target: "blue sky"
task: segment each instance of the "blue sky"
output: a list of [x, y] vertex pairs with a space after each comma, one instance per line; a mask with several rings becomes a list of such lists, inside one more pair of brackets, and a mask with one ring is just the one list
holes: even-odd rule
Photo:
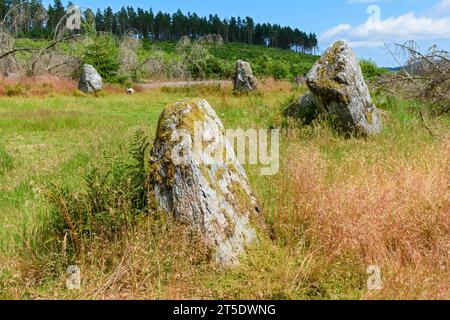
[[374, 59], [378, 64], [385, 66], [394, 66], [395, 62], [384, 47], [384, 43], [404, 42], [411, 39], [418, 41], [420, 48], [425, 49], [436, 43], [443, 49], [450, 50], [450, 0], [317, 0], [313, 1], [299, 0], [280, 0], [276, 1], [254, 0], [228, 0], [224, 1], [202, 0], [130, 0], [126, 1], [116, 0], [71, 0], [76, 4], [83, 7], [98, 8], [104, 8], [108, 6], [118, 9], [122, 6], [130, 5], [147, 9], [151, 7], [155, 11], [174, 12], [179, 8], [184, 12], [195, 12], [201, 15], [208, 15], [215, 12], [222, 17], [239, 16], [251, 16], [258, 22], [269, 22], [296, 27], [308, 32], [317, 32], [320, 42], [319, 46], [323, 50], [334, 41], [340, 39], [345, 39], [354, 47], [357, 54], [361, 57]]

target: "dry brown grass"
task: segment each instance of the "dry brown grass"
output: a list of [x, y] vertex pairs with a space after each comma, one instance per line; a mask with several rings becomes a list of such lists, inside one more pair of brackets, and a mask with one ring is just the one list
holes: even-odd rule
[[[212, 267], [209, 262], [209, 252], [198, 237], [187, 230], [184, 226], [176, 225], [169, 221], [149, 219], [143, 219], [136, 230], [123, 230], [121, 235], [114, 241], [108, 241], [99, 237], [93, 236], [84, 248], [84, 253], [81, 260], [76, 262], [81, 269], [83, 291], [67, 291], [65, 287], [66, 277], [65, 269], [60, 266], [67, 266], [70, 256], [70, 252], [60, 252], [40, 258], [32, 255], [25, 259], [13, 259], [3, 260], [0, 272], [6, 270], [15, 270], [8, 283], [1, 283], [8, 288], [7, 297], [17, 299], [25, 297], [29, 299], [62, 299], [66, 298], [75, 299], [98, 299], [102, 300], [121, 299], [184, 299], [188, 297], [204, 297], [195, 283], [198, 273]], [[44, 283], [48, 284], [43, 292], [39, 288]]]
[[312, 147], [291, 149], [284, 165], [284, 176], [289, 178], [279, 183], [280, 204], [282, 222], [278, 224], [275, 234], [282, 234], [292, 239], [304, 234], [315, 254], [315, 258], [320, 260], [321, 268], [331, 274], [340, 273], [348, 266], [352, 266], [352, 272], [364, 274], [369, 265], [379, 265], [383, 272], [384, 289], [380, 292], [367, 293], [365, 298], [419, 298], [444, 299], [450, 297], [450, 228], [449, 169], [450, 141], [447, 136], [438, 147], [430, 147], [421, 155], [412, 160], [393, 157], [370, 164], [358, 154], [348, 160], [348, 164], [332, 169], [337, 177], [336, 181], [329, 182], [326, 161], [320, 153]]
[[264, 91], [268, 90], [269, 91], [276, 91], [290, 93], [292, 90], [293, 85], [290, 82], [286, 81], [279, 81], [274, 79], [274, 78], [269, 77], [260, 80], [260, 85], [263, 89]]
[[[0, 76], [0, 97], [5, 96], [21, 96], [34, 97], [45, 96], [53, 94], [72, 94], [77, 91], [78, 81], [71, 78], [52, 75], [38, 75], [40, 76], [9, 78]], [[136, 93], [151, 91], [167, 93], [193, 93], [203, 95], [215, 95], [219, 92], [223, 96], [229, 96], [230, 90], [229, 85], [202, 85], [190, 87], [165, 87], [147, 90], [138, 85], [134, 87]], [[272, 78], [261, 79], [260, 87], [262, 92], [270, 92], [289, 93], [292, 89], [292, 84], [287, 81], [278, 81]], [[104, 84], [103, 94], [126, 94], [126, 90], [121, 86], [110, 84]], [[75, 93], [81, 96], [82, 93]], [[162, 82], [160, 80], [154, 83]]]
[[[73, 94], [82, 96], [83, 92], [77, 92], [78, 85], [78, 81], [70, 78], [63, 77], [52, 75], [38, 75], [40, 76], [11, 78], [0, 77], [0, 97], [5, 96], [15, 96], [38, 97], [52, 95], [69, 95]], [[117, 85], [109, 84], [105, 84], [103, 90], [98, 95], [127, 93], [125, 89]]]
[[78, 83], [74, 80], [51, 75], [42, 75], [42, 76], [11, 78], [0, 77], [0, 96], [11, 95], [39, 96], [43, 96], [54, 93], [66, 94], [72, 92], [77, 89]]

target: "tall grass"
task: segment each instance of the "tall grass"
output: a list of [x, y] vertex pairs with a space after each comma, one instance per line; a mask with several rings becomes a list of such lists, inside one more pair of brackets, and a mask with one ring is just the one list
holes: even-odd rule
[[[422, 156], [416, 158], [402, 159], [388, 157], [369, 164], [358, 152], [344, 157], [347, 164], [334, 169], [336, 178], [331, 181], [327, 178], [327, 160], [322, 157], [318, 149], [301, 147], [293, 148], [284, 165], [284, 175], [291, 178], [276, 185], [278, 206], [285, 209], [275, 213], [272, 222], [276, 235], [282, 237], [285, 242], [297, 242], [305, 240], [321, 266], [321, 276], [327, 293], [332, 297], [340, 297], [340, 286], [349, 286], [368, 297], [399, 298], [445, 298], [449, 291], [449, 236], [450, 203], [448, 199], [448, 182], [450, 178], [447, 165], [449, 141], [445, 140], [438, 146], [426, 148]], [[384, 277], [384, 291], [365, 294], [365, 270], [371, 265], [381, 266]]]
[[[50, 97], [35, 101], [28, 98], [10, 98], [22, 112], [0, 103], [0, 111], [5, 115], [0, 125], [7, 141], [6, 148], [15, 164], [0, 181], [0, 222], [13, 227], [0, 233], [3, 247], [16, 250], [0, 250], [0, 298], [176, 299], [191, 298], [249, 299], [389, 299], [449, 298], [450, 288], [448, 225], [450, 208], [448, 162], [449, 152], [448, 117], [427, 119], [435, 135], [430, 135], [416, 112], [422, 105], [385, 96], [375, 96], [375, 102], [381, 107], [386, 128], [380, 136], [366, 139], [343, 138], [330, 129], [326, 122], [318, 121], [307, 127], [290, 122], [282, 131], [281, 170], [275, 177], [260, 177], [258, 168], [247, 167], [250, 182], [261, 204], [267, 227], [258, 244], [249, 248], [238, 267], [227, 270], [220, 269], [210, 261], [210, 254], [198, 236], [170, 219], [147, 208], [144, 194], [148, 149], [160, 112], [165, 105], [188, 96], [202, 95], [209, 100], [227, 127], [259, 128], [278, 127], [284, 123], [280, 106], [292, 92], [290, 85], [268, 81], [260, 93], [242, 96], [233, 95], [230, 90], [209, 88], [161, 90], [129, 96], [115, 95], [104, 97]], [[77, 263], [82, 269], [82, 290], [69, 292], [65, 287], [66, 266]], [[371, 265], [379, 265], [382, 271], [383, 290], [368, 291], [366, 269]], [[15, 153], [26, 141], [32, 153]], [[40, 163], [31, 173], [27, 163]], [[49, 114], [54, 124], [43, 126]], [[144, 133], [135, 129], [142, 124], [147, 125]], [[37, 149], [35, 139], [47, 145]], [[17, 121], [25, 115], [25, 125]]]
[[13, 159], [10, 154], [6, 151], [5, 147], [1, 144], [0, 145], [0, 175], [3, 175], [6, 171], [12, 167], [13, 163]]

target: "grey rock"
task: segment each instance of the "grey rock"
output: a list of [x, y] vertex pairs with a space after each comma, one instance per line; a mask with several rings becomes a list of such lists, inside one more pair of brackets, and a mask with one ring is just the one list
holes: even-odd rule
[[103, 87], [103, 83], [102, 78], [95, 68], [91, 65], [90, 65], [84, 64], [86, 65], [83, 65], [80, 79], [78, 88], [82, 91], [86, 93], [90, 93], [100, 91]]
[[234, 90], [238, 91], [247, 92], [253, 91], [257, 89], [257, 80], [253, 73], [252, 69], [249, 63], [241, 60], [236, 61], [236, 70], [234, 80]]
[[[246, 246], [257, 241], [257, 235], [254, 227], [261, 222], [257, 201], [252, 192], [245, 171], [237, 160], [233, 149], [225, 138], [225, 130], [219, 118], [206, 100], [196, 99], [177, 103], [166, 108], [160, 118], [157, 134], [151, 156], [150, 175], [149, 179], [151, 187], [149, 198], [157, 210], [170, 214], [177, 220], [187, 225], [202, 236], [205, 243], [212, 251], [215, 262], [224, 267], [232, 266], [239, 263], [239, 256], [244, 253]], [[208, 146], [214, 146], [207, 152], [207, 146], [200, 142], [201, 148], [195, 148], [195, 138], [200, 136], [200, 140], [207, 141]], [[227, 161], [208, 161], [213, 154], [226, 155]], [[182, 139], [176, 139], [180, 129], [184, 131]], [[201, 133], [195, 136], [195, 132]]]
[[361, 69], [354, 51], [343, 41], [338, 41], [331, 46], [315, 64], [307, 76], [307, 85], [313, 95], [315, 103], [321, 111], [327, 113], [338, 129], [345, 133], [359, 135], [370, 135], [379, 133], [382, 129], [382, 122], [379, 115], [379, 111], [372, 102], [367, 85], [364, 80]]
[[16, 79], [20, 78], [20, 75], [17, 73], [8, 72], [4, 72], [4, 77], [12, 79]]
[[284, 110], [284, 115], [288, 117], [299, 119], [305, 124], [310, 124], [317, 118], [318, 110], [314, 100], [314, 96], [309, 92], [308, 92], [302, 96], [294, 102]]

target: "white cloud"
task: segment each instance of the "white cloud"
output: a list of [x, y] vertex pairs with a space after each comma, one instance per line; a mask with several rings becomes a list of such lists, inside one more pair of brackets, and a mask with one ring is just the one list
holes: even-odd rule
[[351, 47], [356, 48], [376, 48], [381, 47], [385, 44], [384, 43], [383, 41], [353, 41], [345, 39], [342, 40], [345, 40]]
[[436, 17], [441, 17], [450, 16], [450, 0], [440, 0], [434, 6], [430, 8], [427, 13], [429, 16]]
[[[406, 13], [400, 16], [390, 17], [383, 20], [381, 17], [381, 11], [378, 6], [370, 5], [367, 11], [371, 16], [364, 22], [355, 26], [345, 23], [333, 27], [321, 34], [319, 38], [319, 42], [328, 42], [343, 38], [359, 47], [373, 47], [381, 45], [386, 42], [414, 40], [450, 39], [450, 15], [438, 17], [430, 16], [418, 16], [413, 12]], [[450, 0], [441, 0], [437, 5], [443, 10], [450, 9]], [[352, 1], [372, 1], [370, 0], [349, 0]]]
[[324, 32], [320, 37], [324, 39], [330, 39], [343, 33], [345, 33], [351, 30], [352, 28], [353, 27], [349, 24], [340, 24]]
[[438, 3], [437, 7], [440, 9], [445, 10], [449, 10], [450, 8], [450, 0], [442, 0]]

